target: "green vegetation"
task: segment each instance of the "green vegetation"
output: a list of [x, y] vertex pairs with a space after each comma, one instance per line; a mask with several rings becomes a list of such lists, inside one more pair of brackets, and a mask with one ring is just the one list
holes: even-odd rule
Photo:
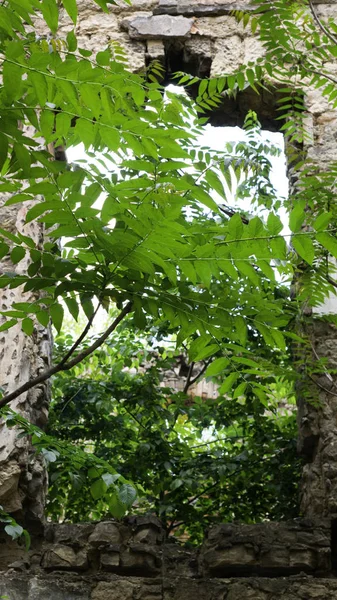
[[[203, 524], [213, 520], [279, 518], [296, 513], [294, 491], [299, 469], [294, 457], [294, 417], [279, 415], [271, 394], [280, 385], [291, 395], [297, 361], [288, 359], [293, 341], [308, 350], [302, 307], [317, 305], [336, 287], [328, 257], [337, 257], [335, 186], [337, 163], [320, 172], [301, 152], [307, 134], [304, 125], [303, 82], [317, 87], [336, 107], [337, 83], [326, 66], [337, 55], [336, 24], [320, 22], [310, 3], [281, 1], [257, 4], [250, 14], [235, 14], [256, 32], [266, 48], [266, 56], [228, 76], [203, 81], [178, 73], [179, 85], [199, 84], [197, 101], [171, 94], [163, 99], [160, 65], [154, 63], [144, 75], [129, 72], [122, 49], [113, 42], [95, 55], [78, 47], [74, 30], [62, 41], [57, 36], [59, 1], [5, 0], [0, 7], [0, 48], [3, 81], [0, 92], [0, 192], [8, 195], [7, 206], [29, 206], [25, 220], [45, 227], [46, 237], [42, 242], [3, 226], [0, 230], [0, 258], [9, 258], [14, 266], [29, 256], [28, 272], [6, 271], [0, 275], [0, 287], [23, 285], [22, 301], [3, 312], [2, 332], [20, 322], [24, 334], [33, 336], [36, 325], [53, 324], [61, 338], [53, 367], [0, 400], [0, 405], [11, 422], [18, 422], [52, 466], [52, 484], [48, 511], [56, 517], [78, 519], [125, 515], [139, 495], [134, 510], [156, 510], [171, 531], [180, 521], [196, 539]], [[249, 86], [257, 93], [266, 86], [279, 94], [280, 128], [286, 136], [288, 156], [297, 184], [288, 206], [291, 240], [282, 236], [283, 225], [277, 213], [280, 202], [270, 181], [269, 155], [276, 151], [260, 139], [258, 116], [250, 110], [245, 121], [248, 142], [225, 146], [221, 153], [209, 149], [195, 150], [196, 140], [211, 108], [221, 105], [223, 94], [236, 94]], [[208, 362], [206, 376], [215, 377], [219, 384], [219, 400], [186, 402], [186, 395], [167, 393], [158, 387], [159, 371], [171, 363], [172, 351], [154, 358], [154, 366], [132, 377], [123, 367], [133, 365], [132, 348], [144, 342], [144, 353], [151, 353], [148, 336], [152, 335], [163, 348], [162, 339], [173, 337], [178, 355], [183, 347], [189, 364]], [[14, 398], [50, 377], [55, 376], [53, 411], [49, 434], [44, 434], [7, 408]], [[90, 156], [98, 156], [104, 167], [71, 165], [51, 159], [49, 151], [41, 149], [36, 137], [42, 136], [50, 147], [83, 143]], [[248, 219], [234, 208], [231, 217], [214, 201], [214, 190], [225, 205], [229, 205], [228, 191], [239, 183], [238, 193], [252, 198]], [[75, 322], [82, 310], [88, 320], [77, 340], [69, 342], [63, 327], [65, 305]], [[110, 319], [105, 331], [93, 341], [89, 333], [100, 306], [106, 309]], [[52, 36], [37, 39], [31, 30], [32, 18], [40, 9]], [[75, 26], [77, 15], [75, 0], [61, 0]], [[207, 427], [220, 439], [200, 447]], [[289, 299], [289, 285], [296, 279], [297, 299]], [[268, 213], [264, 221], [253, 213], [262, 205]], [[321, 366], [307, 364], [312, 379]], [[105, 0], [95, 1], [104, 10], [109, 10]], [[18, 128], [18, 121], [31, 128]]]

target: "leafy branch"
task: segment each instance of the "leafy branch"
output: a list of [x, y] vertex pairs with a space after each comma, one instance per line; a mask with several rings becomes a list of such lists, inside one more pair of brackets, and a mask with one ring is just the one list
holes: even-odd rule
[[23, 393], [31, 389], [37, 385], [47, 380], [52, 376], [61, 371], [69, 370], [81, 362], [103, 344], [117, 327], [127, 314], [131, 312], [132, 308], [132, 304], [130, 301], [122, 310], [113, 322], [101, 336], [94, 342], [91, 345], [80, 352], [71, 360], [69, 360], [85, 336], [91, 325], [92, 321], [90, 318], [89, 322], [78, 339], [60, 362], [24, 384], [12, 392], [3, 396], [0, 400], [0, 408], [8, 404]]

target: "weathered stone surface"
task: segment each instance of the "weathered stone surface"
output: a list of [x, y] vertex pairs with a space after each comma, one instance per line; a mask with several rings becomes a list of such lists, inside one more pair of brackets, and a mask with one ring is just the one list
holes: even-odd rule
[[[43, 517], [47, 479], [46, 470], [42, 457], [36, 455], [28, 438], [18, 438], [17, 428], [8, 428], [0, 421], [0, 503], [5, 510], [19, 515], [25, 505], [25, 514], [27, 525], [40, 527]], [[51, 344], [49, 328], [45, 329], [36, 321], [32, 336], [27, 336], [23, 333], [20, 323], [0, 334], [0, 386], [8, 393], [13, 391], [45, 370], [50, 365]], [[41, 427], [45, 426], [48, 412], [49, 392], [49, 383], [44, 383], [21, 395], [11, 403], [11, 408]], [[2, 195], [0, 199], [0, 220], [9, 230], [31, 236], [38, 249], [43, 239], [43, 226], [37, 222], [25, 223], [26, 214], [33, 203], [26, 203], [20, 208], [13, 211], [13, 207], [5, 207], [6, 198]], [[1, 310], [11, 309], [13, 302], [28, 301], [34, 302], [37, 298], [36, 293], [29, 292], [24, 294], [21, 286], [14, 289], [1, 288], [0, 293]], [[30, 260], [28, 252], [26, 257], [15, 266], [7, 259], [1, 260], [0, 272], [14, 271], [20, 274], [26, 272]]]
[[193, 19], [188, 19], [184, 17], [172, 17], [168, 15], [158, 16], [143, 16], [126, 18], [122, 22], [122, 27], [127, 29], [131, 38], [140, 39], [150, 39], [181, 38], [185, 38], [190, 36], [193, 25]]
[[184, 15], [185, 16], [216, 16], [229, 14], [235, 9], [247, 10], [249, 6], [249, 0], [241, 0], [239, 3], [232, 0], [227, 1], [221, 0], [159, 0], [159, 5], [153, 10], [154, 14]]
[[302, 571], [309, 573], [327, 574], [331, 569], [330, 558], [330, 528], [328, 522], [316, 522], [307, 520], [299, 520], [285, 523], [266, 523], [254, 525], [236, 525], [232, 524], [220, 525], [211, 529], [202, 549], [200, 557], [201, 572], [205, 575], [220, 577], [241, 573], [245, 575], [255, 573], [264, 575], [273, 574], [289, 574]]
[[110, 551], [112, 552], [107, 552], [101, 553], [100, 562], [102, 570], [109, 571], [116, 571], [116, 568], [119, 567], [120, 561], [120, 556], [119, 552], [115, 551]]
[[303, 576], [287, 578], [255, 578], [208, 580], [194, 580], [181, 578], [176, 580], [164, 580], [164, 593], [163, 600], [216, 600], [221, 599], [232, 600], [334, 600], [337, 596], [337, 581], [333, 579], [318, 580]]
[[0, 471], [0, 505], [8, 512], [13, 513], [19, 510], [22, 505], [18, 487], [21, 470], [17, 462], [11, 460], [4, 464]]
[[115, 582], [100, 582], [97, 586], [92, 593], [91, 598], [93, 600], [133, 600], [134, 596], [135, 585], [129, 581], [125, 580]]
[[133, 544], [122, 552], [120, 559], [120, 565], [123, 570], [129, 572], [140, 574], [143, 576], [148, 576], [157, 573], [159, 568], [161, 565], [161, 561], [160, 554], [150, 550], [148, 546], [144, 546], [140, 544]]
[[117, 525], [112, 522], [106, 521], [97, 524], [93, 532], [89, 538], [89, 543], [94, 546], [97, 546], [109, 544], [119, 544], [121, 541], [121, 534], [119, 529]]
[[64, 523], [62, 524], [57, 524], [49, 525], [46, 529], [45, 536], [47, 541], [75, 546], [83, 545], [87, 542], [89, 537], [95, 531], [95, 524], [74, 524]]
[[59, 544], [53, 546], [44, 553], [42, 559], [42, 566], [47, 570], [84, 570], [88, 567], [87, 554], [83, 549], [75, 553], [74, 549], [69, 546]]

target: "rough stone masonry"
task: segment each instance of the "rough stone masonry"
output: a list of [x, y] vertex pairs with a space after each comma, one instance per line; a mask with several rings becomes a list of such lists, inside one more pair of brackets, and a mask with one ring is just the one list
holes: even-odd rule
[[[35, 537], [29, 555], [6, 538], [0, 539], [0, 594], [7, 594], [10, 600], [101, 600], [194, 600], [281, 599], [325, 600], [337, 598], [337, 579], [333, 578], [336, 552], [335, 525], [331, 536], [330, 523], [337, 519], [337, 400], [335, 395], [317, 390], [320, 409], [301, 401], [299, 405], [299, 447], [308, 459], [303, 471], [302, 510], [307, 519], [286, 524], [265, 524], [253, 526], [224, 525], [210, 532], [202, 548], [191, 552], [175, 544], [163, 543], [160, 524], [136, 519], [132, 522], [72, 526], [54, 525]], [[97, 51], [114, 39], [125, 48], [131, 69], [141, 72], [152, 59], [162, 60], [168, 74], [179, 69], [203, 77], [232, 72], [240, 65], [264, 55], [259, 41], [230, 15], [233, 8], [248, 8], [248, 0], [133, 0], [131, 8], [119, 0], [117, 5], [111, 5], [108, 16], [89, 0], [80, 0], [77, 30], [79, 46]], [[0, 435], [0, 504], [12, 512], [24, 510], [32, 522], [42, 522], [46, 482], [44, 467], [33, 455], [28, 444], [1, 426]], [[38, 327], [32, 339], [27, 339], [18, 328], [3, 332], [0, 337], [0, 385], [8, 391], [17, 387], [23, 380], [36, 375], [49, 364], [51, 343], [49, 332]], [[306, 122], [311, 141], [306, 143], [305, 152], [322, 168], [335, 158], [337, 146], [336, 129], [337, 114], [316, 89], [305, 89]], [[213, 125], [241, 125], [248, 108], [256, 110], [265, 129], [276, 130], [275, 99], [267, 90], [259, 96], [246, 90], [224, 105], [212, 115]], [[18, 399], [14, 408], [42, 427], [47, 418], [48, 387], [43, 386]], [[335, 328], [318, 320], [314, 330], [313, 342], [315, 354], [328, 358], [327, 368], [335, 368], [337, 357], [337, 334]], [[0, 201], [0, 220], [24, 232], [24, 212], [17, 214], [9, 207], [4, 207]], [[337, 2], [316, 2], [316, 10], [322, 17], [337, 15]], [[20, 291], [0, 290], [1, 305], [6, 309]], [[71, 26], [65, 13], [61, 15], [59, 36], [65, 36]], [[36, 21], [37, 33], [45, 34], [43, 22]], [[35, 226], [36, 241], [41, 240], [44, 232]], [[337, 64], [330, 64], [330, 72], [336, 74]], [[3, 270], [10, 266], [1, 264]], [[325, 387], [333, 385], [326, 381]]]

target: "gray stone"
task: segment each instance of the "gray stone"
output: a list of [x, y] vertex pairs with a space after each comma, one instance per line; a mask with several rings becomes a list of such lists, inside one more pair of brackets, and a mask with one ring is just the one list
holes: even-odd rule
[[101, 553], [100, 562], [102, 570], [109, 571], [115, 571], [116, 569], [119, 565], [120, 561], [120, 557], [119, 552], [103, 552], [105, 553]]
[[126, 580], [119, 580], [121, 581], [107, 582], [99, 582], [93, 591], [91, 596], [91, 600], [132, 600], [135, 587], [132, 583]]
[[159, 556], [158, 559], [154, 553], [141, 548], [137, 545], [138, 546], [132, 545], [134, 546], [128, 548], [121, 554], [120, 563], [121, 568], [134, 573], [141, 574], [142, 576], [146, 576], [150, 575], [158, 570], [157, 566], [159, 562]]
[[179, 16], [178, 17], [174, 17], [167, 15], [159, 15], [157, 16], [146, 16], [132, 17], [124, 19], [121, 24], [123, 28], [127, 29], [130, 37], [134, 39], [152, 39], [181, 38], [186, 38], [190, 36], [194, 21], [194, 20]]
[[87, 555], [84, 549], [76, 553], [73, 548], [65, 545], [57, 544], [53, 546], [43, 554], [42, 563], [43, 568], [50, 570], [85, 570], [88, 566]]
[[97, 546], [109, 544], [119, 544], [121, 541], [121, 534], [119, 529], [117, 525], [113, 522], [105, 521], [97, 524], [93, 532], [89, 537], [89, 543], [93, 546]]
[[241, 0], [241, 2], [218, 0], [159, 0], [159, 5], [154, 9], [153, 14], [160, 14], [179, 15], [188, 16], [218, 16], [230, 14], [234, 10], [249, 10], [249, 0]]

